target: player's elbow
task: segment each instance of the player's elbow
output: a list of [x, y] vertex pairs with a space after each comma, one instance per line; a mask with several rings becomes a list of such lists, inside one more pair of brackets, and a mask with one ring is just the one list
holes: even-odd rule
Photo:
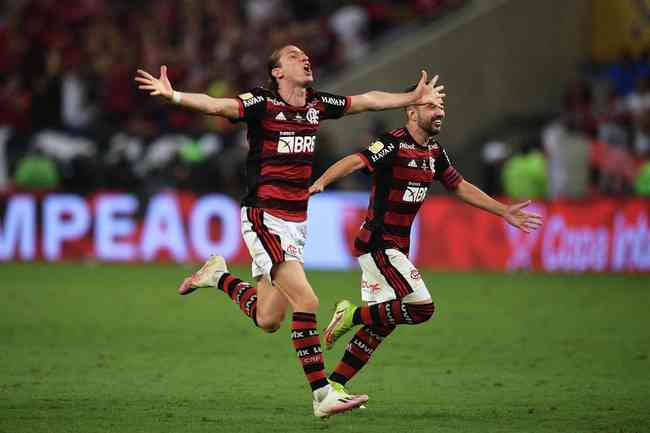
[[356, 154], [352, 154], [347, 157], [351, 171], [356, 171], [361, 169], [366, 165], [360, 156]]

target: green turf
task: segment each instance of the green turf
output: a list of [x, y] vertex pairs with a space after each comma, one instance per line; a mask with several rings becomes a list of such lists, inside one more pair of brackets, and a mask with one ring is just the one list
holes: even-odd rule
[[[410, 432], [650, 432], [650, 282], [647, 276], [585, 276], [517, 274], [424, 274], [438, 306], [433, 320], [421, 326], [399, 328], [376, 353], [374, 359], [351, 384], [351, 390], [371, 395], [370, 408], [321, 421], [312, 417], [310, 395], [289, 340], [287, 326], [271, 336], [256, 330], [223, 294], [204, 290], [185, 298], [175, 294], [176, 285], [188, 269], [176, 266], [30, 265], [0, 264], [0, 433], [67, 432], [333, 432], [403, 433]], [[312, 273], [308, 274], [321, 297], [321, 324], [329, 317], [329, 307], [341, 296], [358, 299], [358, 273]], [[332, 369], [344, 345], [340, 343], [327, 357], [328, 366]]]

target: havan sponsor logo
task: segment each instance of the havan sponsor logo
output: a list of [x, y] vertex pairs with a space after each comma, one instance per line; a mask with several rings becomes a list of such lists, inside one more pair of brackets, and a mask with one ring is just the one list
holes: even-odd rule
[[372, 162], [376, 162], [394, 150], [394, 144], [390, 143], [384, 147], [376, 153], [373, 155], [371, 157]]
[[248, 108], [256, 104], [264, 101], [264, 97], [260, 96], [254, 96], [253, 98], [247, 99], [242, 101], [244, 108]]
[[321, 96], [321, 100], [325, 103], [341, 107], [345, 105], [345, 99], [341, 98], [337, 98], [326, 96]]

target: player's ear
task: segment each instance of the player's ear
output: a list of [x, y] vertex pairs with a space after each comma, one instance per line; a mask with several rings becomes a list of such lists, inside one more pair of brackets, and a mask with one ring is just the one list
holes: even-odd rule
[[407, 120], [415, 120], [417, 115], [415, 106], [411, 105], [411, 106], [406, 107], [406, 114]]
[[284, 75], [282, 69], [278, 66], [277, 66], [272, 69], [271, 73], [276, 79], [280, 79], [283, 78]]

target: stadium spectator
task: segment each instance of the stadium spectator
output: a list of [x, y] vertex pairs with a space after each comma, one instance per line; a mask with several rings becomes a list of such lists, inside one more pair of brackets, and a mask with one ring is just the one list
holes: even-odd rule
[[[347, 61], [363, 55], [374, 38], [403, 24], [402, 16], [417, 14], [418, 2], [344, 2], [280, 0], [226, 0], [215, 2], [172, 0], [146, 0], [136, 3], [126, 0], [20, 0], [2, 3], [2, 19], [0, 23], [0, 95], [5, 102], [0, 109], [0, 126], [9, 125], [11, 148], [7, 155], [9, 168], [27, 151], [33, 136], [46, 129], [83, 136], [97, 145], [98, 164], [109, 164], [96, 171], [95, 185], [108, 189], [124, 187], [124, 181], [110, 171], [115, 156], [105, 157], [112, 147], [111, 140], [114, 135], [128, 130], [129, 137], [139, 133], [130, 127], [134, 122], [146, 126], [146, 134], [141, 136], [143, 151], [138, 154], [144, 159], [147, 148], [157, 137], [187, 129], [218, 133], [225, 144], [238, 141], [240, 128], [226, 121], [175, 110], [165, 110], [149, 101], [137, 99], [135, 86], [131, 85], [131, 76], [138, 64], [150, 69], [162, 63], [171, 64], [172, 80], [190, 91], [205, 92], [215, 97], [233, 97], [235, 89], [252, 87], [263, 82], [261, 54], [290, 41], [301, 41], [322, 74], [340, 69]], [[201, 190], [221, 188], [238, 195], [242, 166], [228, 167], [226, 176], [216, 173], [202, 181]], [[174, 186], [174, 181], [185, 177], [173, 177], [158, 184]], [[142, 161], [129, 160], [129, 165], [140, 166]]]

